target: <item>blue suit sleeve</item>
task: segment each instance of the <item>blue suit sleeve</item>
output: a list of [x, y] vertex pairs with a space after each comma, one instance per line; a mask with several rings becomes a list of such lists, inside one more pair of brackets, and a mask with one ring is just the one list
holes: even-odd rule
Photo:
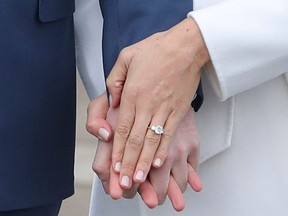
[[[100, 4], [104, 22], [103, 31], [103, 60], [105, 77], [107, 77], [116, 61], [121, 50], [125, 47], [135, 43], [157, 32], [164, 31], [170, 28], [186, 18], [188, 12], [192, 10], [193, 6], [191, 0], [182, 0], [178, 1], [172, 0], [116, 0], [100, 0]], [[200, 107], [203, 101], [203, 94], [201, 84], [200, 84], [197, 91], [197, 95], [192, 104], [196, 112]]]

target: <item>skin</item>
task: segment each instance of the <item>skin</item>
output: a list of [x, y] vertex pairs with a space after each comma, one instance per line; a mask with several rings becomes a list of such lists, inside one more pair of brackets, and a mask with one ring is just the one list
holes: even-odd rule
[[[135, 44], [124, 49], [121, 53], [107, 80], [107, 85], [112, 98], [111, 107], [114, 108], [120, 104], [118, 119], [116, 125], [113, 144], [112, 157], [112, 167], [115, 172], [119, 174], [119, 178], [120, 184], [123, 189], [129, 189], [134, 182], [143, 183], [147, 177], [151, 167], [161, 167], [167, 159], [176, 131], [189, 109], [200, 80], [200, 68], [210, 60], [209, 54], [201, 34], [196, 24], [193, 19], [187, 18], [172, 28], [164, 32], [155, 34]], [[158, 135], [148, 128], [154, 125], [163, 125], [166, 132], [162, 135]]]
[[[115, 173], [112, 168], [111, 158], [112, 152], [113, 133], [119, 112], [119, 108], [109, 108], [106, 95], [103, 94], [91, 102], [88, 108], [87, 123], [87, 129], [90, 133], [99, 138], [99, 142], [97, 148], [93, 165], [93, 169], [101, 180], [105, 192], [115, 199], [119, 199], [120, 197], [133, 198], [138, 191], [144, 202], [148, 207], [153, 208], [163, 203], [168, 196], [175, 210], [180, 211], [184, 209], [185, 203], [182, 193], [186, 190], [188, 182], [195, 192], [201, 191], [202, 185], [200, 179], [195, 171], [198, 165], [199, 148], [198, 133], [195, 125], [193, 112], [191, 108], [181, 123], [177, 131], [175, 138], [172, 143], [171, 149], [166, 160], [161, 168], [152, 168], [147, 179], [141, 183], [133, 182], [131, 189], [123, 189], [120, 184], [119, 179], [119, 173]], [[104, 129], [110, 133], [106, 141], [99, 133], [100, 129]]]

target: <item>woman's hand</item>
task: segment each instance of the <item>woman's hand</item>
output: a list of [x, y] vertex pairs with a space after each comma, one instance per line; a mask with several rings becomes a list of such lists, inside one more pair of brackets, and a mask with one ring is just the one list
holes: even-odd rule
[[[178, 196], [185, 191], [188, 183], [195, 192], [201, 191], [202, 187], [201, 181], [196, 172], [198, 167], [199, 159], [199, 152], [200, 148], [198, 131], [196, 127], [196, 123], [194, 117], [194, 112], [191, 107], [188, 112], [180, 123], [175, 134], [175, 138], [173, 140], [166, 160], [163, 164], [161, 168], [156, 168], [152, 167], [148, 175], [148, 178], [157, 195], [159, 205], [163, 203], [167, 194], [175, 210], [179, 211], [183, 210], [185, 206], [185, 202], [182, 196]], [[177, 187], [173, 187], [173, 183], [177, 185]], [[176, 193], [178, 189], [180, 192]]]
[[[94, 161], [93, 168], [100, 179], [103, 185], [105, 192], [109, 194], [116, 200], [122, 196], [129, 198], [134, 196], [139, 186], [138, 191], [146, 205], [151, 208], [163, 203], [167, 195], [168, 195], [175, 210], [180, 211], [184, 208], [185, 204], [184, 199], [182, 194], [185, 190], [188, 182], [194, 191], [200, 191], [202, 187], [200, 179], [195, 171], [198, 165], [199, 145], [199, 139], [197, 130], [195, 124], [193, 109], [189, 110], [184, 119], [180, 124], [174, 139], [166, 161], [160, 169], [152, 168], [149, 174], [149, 179], [139, 185], [139, 183], [133, 183], [131, 189], [127, 190], [123, 190], [119, 183], [119, 175], [110, 169], [111, 167], [112, 141], [113, 134], [119, 109], [111, 109], [108, 113], [108, 103], [105, 93], [91, 102], [88, 109], [87, 122], [87, 128], [90, 133], [100, 139]], [[104, 135], [98, 132], [105, 129], [109, 134], [107, 142], [102, 141]]]
[[[112, 162], [114, 171], [120, 172], [120, 180], [121, 186], [125, 189], [131, 188], [132, 183], [132, 179], [136, 182], [144, 182], [150, 169], [152, 162], [154, 167], [160, 167], [164, 162], [167, 156], [169, 148], [177, 128], [187, 112], [190, 106], [199, 83], [200, 77], [200, 67], [209, 60], [209, 55], [196, 23], [191, 18], [187, 18], [182, 22], [177, 25], [166, 32], [158, 33], [138, 43], [124, 49], [121, 53], [107, 80], [107, 85], [112, 97], [111, 106], [115, 107], [120, 104], [120, 110], [114, 137], [113, 147]], [[158, 133], [153, 128], [158, 125], [160, 126]], [[161, 128], [164, 128], [164, 133], [161, 132]]]

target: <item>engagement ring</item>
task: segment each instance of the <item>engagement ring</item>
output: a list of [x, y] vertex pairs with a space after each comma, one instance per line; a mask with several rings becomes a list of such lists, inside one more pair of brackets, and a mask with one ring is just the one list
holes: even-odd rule
[[154, 134], [155, 133], [158, 135], [164, 134], [164, 128], [160, 125], [154, 125], [150, 127], [149, 127], [153, 132], [154, 130]]

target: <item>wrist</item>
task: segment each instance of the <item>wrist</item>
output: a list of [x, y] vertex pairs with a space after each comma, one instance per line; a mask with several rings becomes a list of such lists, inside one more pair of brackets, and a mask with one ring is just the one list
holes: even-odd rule
[[203, 37], [201, 32], [197, 24], [192, 17], [188, 17], [181, 22], [177, 25], [167, 31], [168, 35], [175, 38], [170, 38], [170, 41], [174, 40], [174, 45], [179, 49], [179, 48], [185, 52], [185, 56], [186, 56], [188, 61], [197, 66], [198, 69], [202, 68], [206, 63], [210, 61], [210, 56]]
[[201, 32], [197, 24], [193, 18], [191, 17], [189, 17], [184, 20], [187, 30], [186, 29], [187, 33], [191, 33], [186, 35], [189, 37], [190, 37], [190, 49], [193, 50], [194, 55], [193, 60], [195, 64], [199, 67], [199, 69], [203, 67], [206, 63], [210, 61], [210, 56], [203, 37]]

